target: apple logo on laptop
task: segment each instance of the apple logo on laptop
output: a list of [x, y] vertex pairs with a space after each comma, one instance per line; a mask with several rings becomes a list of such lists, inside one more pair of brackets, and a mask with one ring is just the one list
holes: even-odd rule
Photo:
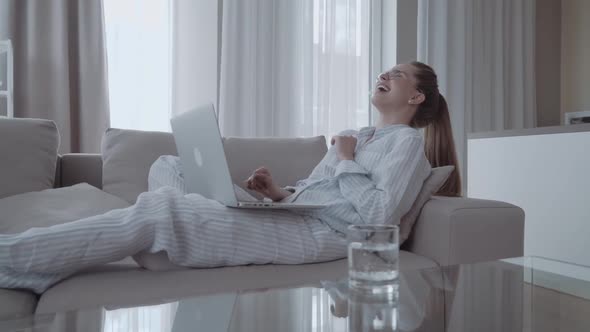
[[199, 149], [198, 148], [194, 148], [193, 153], [196, 164], [200, 167], [204, 166], [203, 165], [203, 161], [201, 153]]

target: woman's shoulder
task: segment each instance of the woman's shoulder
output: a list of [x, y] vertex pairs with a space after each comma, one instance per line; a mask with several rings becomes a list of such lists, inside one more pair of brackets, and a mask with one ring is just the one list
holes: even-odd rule
[[418, 129], [408, 126], [403, 126], [398, 132], [398, 137], [402, 138], [409, 137], [419, 138], [422, 139], [423, 137], [421, 133]]
[[384, 136], [385, 140], [392, 143], [403, 141], [407, 139], [414, 140], [414, 139], [423, 140], [423, 135], [419, 130], [409, 126], [400, 126], [400, 127]]
[[341, 131], [336, 135], [341, 136], [356, 136], [358, 133], [358, 131], [353, 129], [348, 129]]
[[392, 148], [395, 149], [405, 149], [409, 146], [415, 146], [415, 144], [422, 146], [424, 141], [423, 137], [420, 131], [410, 127], [404, 127], [397, 130], [386, 135], [380, 139], [381, 143], [377, 145], [380, 147], [387, 153], [391, 152]]

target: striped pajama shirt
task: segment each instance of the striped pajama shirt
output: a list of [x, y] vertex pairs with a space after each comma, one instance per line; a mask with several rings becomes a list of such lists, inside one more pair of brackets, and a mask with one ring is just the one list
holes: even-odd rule
[[159, 157], [150, 170], [149, 191], [140, 195], [134, 205], [128, 208], [110, 211], [105, 214], [46, 228], [34, 228], [19, 234], [0, 235], [0, 288], [26, 288], [40, 294], [54, 284], [87, 267], [116, 261], [138, 253], [166, 251], [170, 260], [177, 265], [193, 267], [211, 267], [253, 264], [298, 264], [333, 260], [346, 256], [345, 232], [347, 224], [376, 223], [390, 222], [408, 211], [430, 169], [422, 149], [422, 139], [419, 133], [410, 127], [396, 125], [377, 130], [364, 127], [359, 133], [355, 161], [338, 162], [332, 148], [308, 178], [294, 186], [295, 193], [285, 200], [326, 203], [327, 207], [320, 210], [300, 211], [231, 209], [197, 194], [187, 194], [177, 157], [167, 156]]

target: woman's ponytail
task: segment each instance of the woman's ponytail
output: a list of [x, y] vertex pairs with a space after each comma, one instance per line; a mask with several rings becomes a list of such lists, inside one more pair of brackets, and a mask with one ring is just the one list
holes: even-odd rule
[[450, 116], [447, 103], [442, 94], [439, 94], [438, 109], [436, 119], [426, 126], [424, 131], [425, 143], [425, 150], [426, 156], [433, 168], [450, 165], [456, 167], [445, 183], [436, 194], [446, 196], [461, 196], [461, 182], [459, 166], [457, 158], [456, 151], [451, 125]]
[[431, 67], [421, 62], [414, 61], [410, 63], [416, 68], [414, 75], [417, 80], [417, 88], [425, 97], [424, 101], [420, 104], [412, 121], [411, 125], [416, 128], [424, 128], [425, 146], [425, 153], [432, 167], [440, 167], [450, 165], [456, 167], [445, 183], [436, 194], [447, 196], [461, 196], [462, 187], [459, 166], [452, 131], [449, 111], [447, 103], [443, 95], [439, 92], [437, 75]]

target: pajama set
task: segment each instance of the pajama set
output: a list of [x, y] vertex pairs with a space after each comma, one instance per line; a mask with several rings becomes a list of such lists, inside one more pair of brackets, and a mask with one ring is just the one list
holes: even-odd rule
[[394, 125], [377, 130], [370, 126], [359, 131], [343, 133], [357, 135], [358, 142], [354, 161], [339, 161], [335, 149], [331, 148], [307, 179], [298, 182], [292, 189], [294, 193], [284, 200], [325, 204], [326, 208], [315, 210], [255, 210], [230, 208], [197, 194], [187, 194], [178, 158], [170, 156], [162, 156], [151, 166], [149, 178], [149, 191], [141, 194], [134, 205], [124, 209], [113, 210], [104, 214], [46, 228], [33, 228], [19, 234], [0, 235], [0, 288], [25, 288], [40, 294], [54, 284], [87, 267], [116, 261], [141, 252], [166, 252], [171, 262], [179, 265], [198, 268], [255, 264], [299, 264], [335, 260], [346, 256], [346, 227], [352, 224], [378, 224], [399, 222], [399, 218], [409, 210], [430, 170], [430, 166], [424, 155], [422, 137], [419, 132], [405, 125]]

